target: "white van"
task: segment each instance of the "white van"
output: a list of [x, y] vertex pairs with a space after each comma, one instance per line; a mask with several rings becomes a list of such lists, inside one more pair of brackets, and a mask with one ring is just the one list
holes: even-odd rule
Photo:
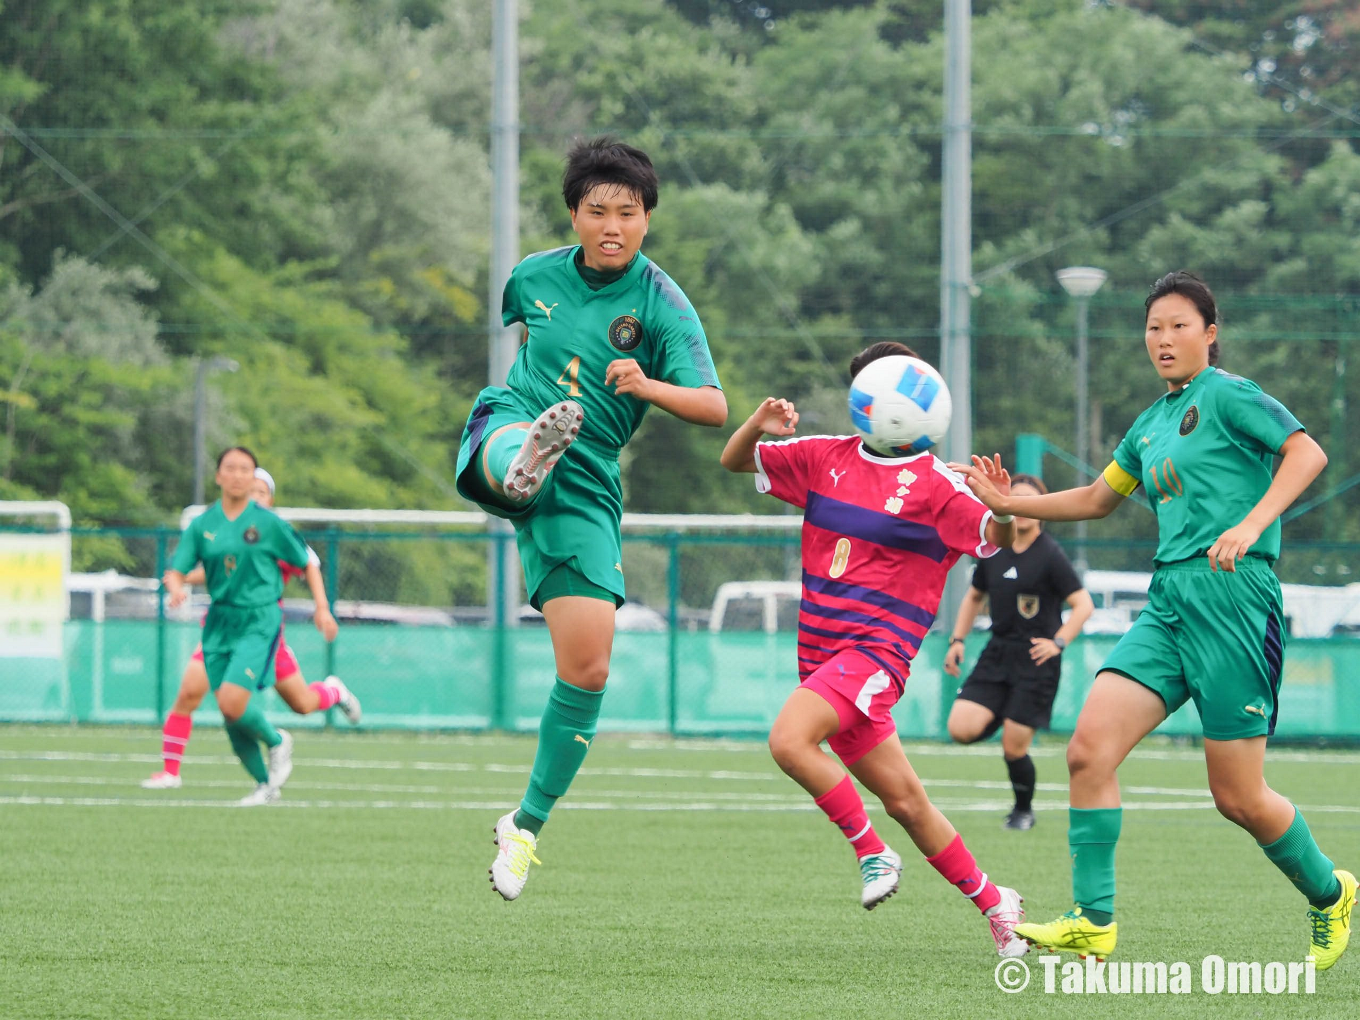
[[800, 581], [739, 581], [722, 583], [715, 594], [709, 620], [709, 631], [715, 633], [725, 631], [762, 631], [767, 634], [797, 630], [802, 587]]

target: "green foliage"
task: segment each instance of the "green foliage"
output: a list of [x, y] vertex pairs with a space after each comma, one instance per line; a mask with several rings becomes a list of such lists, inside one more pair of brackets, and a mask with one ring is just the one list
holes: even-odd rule
[[[86, 521], [169, 519], [191, 494], [193, 358], [230, 356], [241, 370], [208, 377], [209, 441], [248, 440], [278, 472], [285, 502], [406, 507], [459, 507], [450, 476], [463, 419], [486, 374], [491, 10], [483, 0], [290, 0], [172, 5], [160, 0], [6, 2], [0, 22], [0, 111], [18, 130], [0, 134], [0, 479], [5, 495], [61, 497]], [[1111, 273], [1091, 312], [1093, 435], [1099, 461], [1158, 390], [1141, 346], [1141, 293], [1156, 275], [1182, 265], [1205, 273], [1222, 298], [1225, 367], [1253, 376], [1299, 411], [1334, 461], [1315, 494], [1346, 477], [1346, 449], [1360, 439], [1355, 375], [1331, 378], [1360, 333], [1353, 294], [1360, 283], [1360, 158], [1356, 148], [1354, 11], [1332, 0], [1204, 5], [1155, 0], [1103, 3], [976, 0], [973, 5], [974, 421], [979, 447], [1009, 451], [1019, 430], [1071, 447], [1073, 309], [1051, 275], [1062, 265], [1090, 263]], [[623, 460], [628, 507], [637, 510], [779, 509], [714, 466], [725, 435], [766, 394], [794, 397], [816, 431], [842, 431], [847, 359], [871, 340], [895, 337], [937, 357], [942, 45], [941, 5], [915, 0], [750, 4], [695, 0], [520, 0], [521, 233], [524, 253], [573, 240], [559, 191], [562, 156], [572, 136], [617, 131], [654, 155], [663, 189], [645, 248], [689, 294], [704, 321], [732, 408], [729, 428], [707, 432], [653, 414]], [[1099, 526], [1101, 536], [1145, 535], [1151, 518], [1132, 509]], [[481, 585], [477, 557], [453, 571]], [[1291, 527], [1320, 538], [1320, 514]], [[1360, 529], [1354, 509], [1327, 528]]]

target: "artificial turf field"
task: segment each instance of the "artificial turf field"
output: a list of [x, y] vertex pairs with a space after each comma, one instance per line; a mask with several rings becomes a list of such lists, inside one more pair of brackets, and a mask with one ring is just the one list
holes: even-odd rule
[[[903, 832], [870, 804], [875, 825], [906, 860], [900, 893], [870, 914], [858, 906], [858, 870], [842, 837], [770, 760], [762, 744], [599, 736], [580, 777], [540, 839], [540, 859], [521, 900], [505, 904], [487, 883], [492, 824], [523, 792], [534, 741], [523, 737], [298, 732], [294, 774], [278, 808], [229, 809], [251, 786], [218, 728], [194, 733], [181, 791], [150, 792], [136, 786], [158, 764], [159, 731], [125, 728], [0, 727], [0, 1018], [155, 1018], [738, 1017], [1352, 1017], [1360, 990], [1360, 945], [1316, 981], [1316, 995], [1207, 995], [1199, 985], [1204, 956], [1263, 963], [1302, 959], [1308, 934], [1303, 901], [1247, 837], [1213, 811], [1198, 750], [1150, 742], [1121, 769], [1126, 809], [1119, 853], [1119, 961], [1189, 961], [1196, 989], [1190, 995], [1047, 995], [1035, 953], [1030, 987], [1012, 996], [996, 989], [994, 948], [979, 915], [918, 856]], [[1038, 827], [1027, 834], [1000, 829], [1009, 794], [998, 749], [909, 745], [907, 754], [991, 877], [1021, 890], [1032, 919], [1049, 920], [1070, 905], [1061, 742], [1051, 739], [1036, 751]], [[1341, 867], [1360, 869], [1360, 754], [1272, 750], [1267, 779], [1302, 806], [1320, 843]]]

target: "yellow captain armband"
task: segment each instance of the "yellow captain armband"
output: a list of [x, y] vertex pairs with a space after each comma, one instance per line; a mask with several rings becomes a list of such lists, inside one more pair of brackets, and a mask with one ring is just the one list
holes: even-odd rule
[[1140, 483], [1139, 479], [1125, 471], [1117, 462], [1112, 460], [1103, 473], [1103, 477], [1107, 484], [1115, 491], [1126, 498], [1132, 495]]

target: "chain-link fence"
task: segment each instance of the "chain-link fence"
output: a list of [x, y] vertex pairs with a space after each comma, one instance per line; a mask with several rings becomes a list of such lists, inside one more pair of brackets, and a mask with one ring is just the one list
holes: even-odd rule
[[[500, 626], [486, 602], [490, 544], [514, 539], [471, 529], [329, 527], [302, 531], [317, 555], [341, 630], [337, 641], [328, 645], [310, 622], [313, 606], [305, 588], [294, 581], [284, 594], [286, 636], [308, 680], [339, 673], [364, 702], [365, 726], [532, 730], [556, 673], [543, 617], [525, 604]], [[799, 591], [798, 531], [653, 530], [625, 532], [624, 559], [630, 598], [619, 613], [603, 726], [616, 731], [763, 735], [796, 680], [796, 631]], [[69, 618], [62, 627], [59, 657], [0, 657], [0, 720], [157, 723], [173, 703], [183, 668], [193, 652], [206, 599], [199, 593], [181, 610], [168, 610], [155, 580], [170, 561], [180, 535], [170, 529], [73, 529]], [[1300, 738], [1360, 737], [1360, 586], [1285, 586], [1292, 632], [1281, 701], [1279, 735]], [[1064, 657], [1064, 681], [1054, 716], [1054, 730], [1071, 730], [1092, 676], [1119, 635], [1109, 619], [1133, 620], [1141, 598], [1136, 574], [1104, 574], [1112, 568], [1147, 568], [1151, 549], [1098, 537], [1090, 542], [1088, 584], [1108, 624], [1074, 643]], [[895, 713], [904, 736], [940, 738], [957, 683], [943, 674], [944, 634], [938, 626], [921, 646], [906, 693]], [[1290, 542], [1281, 563], [1281, 574], [1307, 576], [1330, 556], [1353, 562], [1359, 549], [1323, 542]], [[1185, 709], [1162, 727], [1166, 732], [1195, 733], [1198, 720]], [[280, 720], [288, 717], [287, 707], [270, 692], [268, 708]], [[974, 661], [986, 636], [979, 630], [970, 642], [967, 661]], [[206, 721], [216, 715], [210, 698], [200, 710]], [[297, 725], [325, 725], [323, 716], [294, 721]]]

